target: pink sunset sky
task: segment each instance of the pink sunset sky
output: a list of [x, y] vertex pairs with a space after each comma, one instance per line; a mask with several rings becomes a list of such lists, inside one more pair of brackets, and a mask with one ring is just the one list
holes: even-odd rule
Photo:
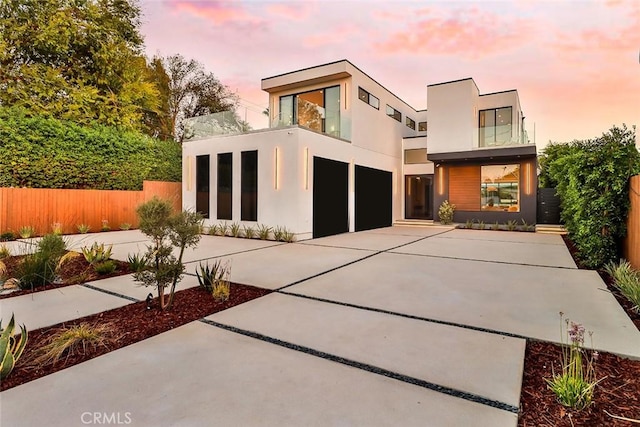
[[640, 1], [536, 1], [532, 0], [480, 2], [442, 1], [288, 1], [142, 0], [143, 26], [147, 55], [169, 55], [177, 53], [199, 61], [242, 98], [239, 113], [255, 128], [267, 127], [267, 118], [260, 112], [267, 107], [268, 97], [259, 87], [262, 78], [346, 58], [415, 109], [427, 108], [427, 85], [472, 76], [482, 93], [518, 89], [530, 139], [535, 141], [540, 150], [550, 141], [561, 142], [598, 136], [614, 125], [640, 125]]

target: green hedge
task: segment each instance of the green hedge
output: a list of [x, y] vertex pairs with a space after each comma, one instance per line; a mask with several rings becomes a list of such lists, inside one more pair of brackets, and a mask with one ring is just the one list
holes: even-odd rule
[[124, 131], [113, 127], [99, 126], [85, 127], [72, 123], [51, 118], [28, 117], [23, 110], [12, 108], [0, 108], [0, 187], [141, 190], [143, 180], [181, 181], [181, 146], [174, 141], [161, 141], [133, 131]]
[[635, 146], [635, 130], [628, 130], [624, 124], [622, 128], [614, 127], [600, 137], [590, 140], [573, 142], [566, 144], [550, 144], [545, 150], [540, 162], [542, 169], [541, 173], [550, 184], [555, 185], [557, 193], [561, 199], [562, 219], [572, 240], [578, 248], [580, 258], [587, 267], [599, 268], [610, 261], [617, 261], [620, 256], [620, 244], [626, 233], [626, 223], [629, 206], [629, 177], [640, 173], [640, 155]]

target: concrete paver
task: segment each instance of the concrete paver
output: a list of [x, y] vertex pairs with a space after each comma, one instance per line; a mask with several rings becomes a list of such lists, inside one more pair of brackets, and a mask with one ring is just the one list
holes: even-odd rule
[[[481, 260], [499, 263], [509, 263], [571, 268], [577, 268], [565, 245], [529, 243], [513, 241], [501, 241], [489, 239], [482, 239], [480, 234], [476, 234], [471, 230], [457, 230], [470, 233], [473, 239], [451, 238], [451, 232], [416, 242], [391, 251], [402, 253], [473, 260]], [[488, 231], [486, 233], [496, 233], [511, 234], [506, 232], [492, 232]], [[487, 234], [487, 237], [494, 237], [490, 234]]]
[[453, 230], [454, 226], [421, 226], [417, 227], [409, 226], [394, 226], [390, 227], [373, 229], [360, 232], [361, 233], [368, 233], [390, 235], [395, 235], [418, 236], [422, 237], [431, 236], [442, 233], [446, 231]]
[[446, 238], [451, 238], [467, 240], [479, 240], [505, 242], [517, 242], [529, 244], [545, 244], [558, 245], [566, 247], [561, 235], [529, 232], [519, 232], [497, 231], [487, 229], [483, 230], [454, 229], [447, 233], [439, 235], [439, 237]]
[[640, 334], [595, 272], [591, 271], [540, 267], [440, 258], [429, 258], [392, 253], [384, 253], [288, 288], [290, 292], [423, 317], [508, 332], [538, 339], [561, 342], [559, 314], [561, 310], [571, 319], [584, 325], [586, 329], [594, 331], [594, 348], [616, 353], [640, 357]]
[[[94, 287], [123, 295], [140, 300], [145, 300], [148, 294], [152, 293], [155, 299], [157, 292], [156, 288], [143, 286], [133, 280], [133, 275], [124, 275], [90, 282], [87, 284]], [[176, 291], [187, 289], [192, 287], [199, 286], [197, 277], [185, 274], [176, 287]]]
[[394, 234], [370, 233], [362, 232], [356, 233], [347, 233], [304, 241], [300, 243], [306, 244], [335, 247], [341, 247], [355, 249], [361, 249], [378, 251], [383, 250], [387, 250], [402, 245], [416, 241], [424, 237], [422, 236], [414, 236]]
[[[372, 254], [372, 251], [317, 246], [298, 243], [290, 243], [269, 247], [253, 251], [238, 254], [222, 258], [230, 261], [231, 270], [230, 277], [231, 281], [271, 289], [275, 289], [363, 258]], [[187, 263], [187, 272], [194, 274], [200, 262]], [[212, 253], [207, 251], [206, 255]]]
[[29, 331], [39, 328], [82, 317], [125, 305], [130, 303], [130, 301], [87, 288], [80, 285], [74, 285], [0, 300], [0, 314], [4, 325], [10, 318], [12, 313], [15, 313], [15, 319], [20, 324], [24, 324]]
[[[517, 407], [519, 403], [524, 358], [525, 340], [512, 338], [411, 319], [280, 294], [271, 294], [258, 299], [207, 317], [214, 321], [357, 361], [444, 386], [471, 393]], [[291, 326], [295, 318], [295, 327]]]
[[[65, 370], [2, 393], [2, 425], [49, 425], [82, 426], [82, 413], [89, 412], [117, 413], [123, 421], [127, 415], [131, 426], [202, 426], [211, 425], [256, 426], [322, 426], [331, 425], [422, 426], [426, 425], [449, 426], [471, 425], [484, 426], [516, 426], [516, 414], [447, 395], [229, 332], [198, 322], [194, 322]], [[156, 374], [159, 367], [164, 367], [162, 376]], [[33, 401], [39, 402], [34, 411]]]

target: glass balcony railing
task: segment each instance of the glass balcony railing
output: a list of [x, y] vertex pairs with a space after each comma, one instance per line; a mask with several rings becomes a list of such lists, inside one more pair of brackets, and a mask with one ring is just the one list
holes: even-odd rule
[[185, 140], [201, 139], [214, 136], [238, 134], [249, 131], [251, 128], [247, 123], [240, 119], [238, 115], [233, 111], [225, 111], [186, 119], [184, 120], [185, 136]]
[[479, 147], [496, 147], [523, 144], [530, 144], [526, 130], [523, 130], [520, 135], [513, 135], [513, 125], [501, 125], [503, 126], [485, 127], [479, 128]]

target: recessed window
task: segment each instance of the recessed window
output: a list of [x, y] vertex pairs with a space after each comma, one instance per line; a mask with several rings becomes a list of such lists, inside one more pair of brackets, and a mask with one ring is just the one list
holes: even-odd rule
[[360, 100], [367, 103], [371, 106], [377, 109], [379, 109], [379, 99], [365, 90], [360, 87], [359, 86], [358, 95]]
[[386, 113], [388, 116], [393, 118], [399, 122], [401, 122], [401, 116], [402, 118], [401, 112], [392, 107], [388, 105], [386, 107]]
[[210, 183], [210, 155], [201, 155], [196, 157], [196, 211], [202, 214], [204, 218], [209, 218]]
[[280, 108], [279, 125], [286, 126], [297, 124], [313, 130], [319, 132], [325, 133], [333, 136], [340, 137], [340, 86], [335, 86], [292, 95], [288, 95], [280, 97]]
[[428, 162], [427, 157], [427, 148], [421, 149], [406, 149], [404, 152], [404, 164], [423, 164]]
[[257, 221], [258, 189], [258, 151], [243, 151], [241, 154], [241, 220], [246, 221]]
[[497, 146], [511, 143], [512, 133], [512, 107], [505, 107], [496, 109], [482, 110], [479, 113], [479, 144], [481, 147], [490, 146]]
[[416, 129], [416, 122], [410, 118], [408, 117], [406, 117], [405, 123], [407, 127], [408, 127], [414, 130]]
[[509, 165], [499, 165], [481, 166], [481, 211], [493, 211], [516, 212], [520, 212], [519, 201], [520, 164], [511, 164]]
[[427, 130], [427, 123], [426, 121], [424, 122], [419, 122], [418, 125], [418, 131], [422, 132], [426, 132]]
[[218, 153], [218, 175], [217, 210], [217, 219], [230, 220], [232, 219], [232, 180], [233, 176], [232, 165], [233, 156], [232, 153]]

